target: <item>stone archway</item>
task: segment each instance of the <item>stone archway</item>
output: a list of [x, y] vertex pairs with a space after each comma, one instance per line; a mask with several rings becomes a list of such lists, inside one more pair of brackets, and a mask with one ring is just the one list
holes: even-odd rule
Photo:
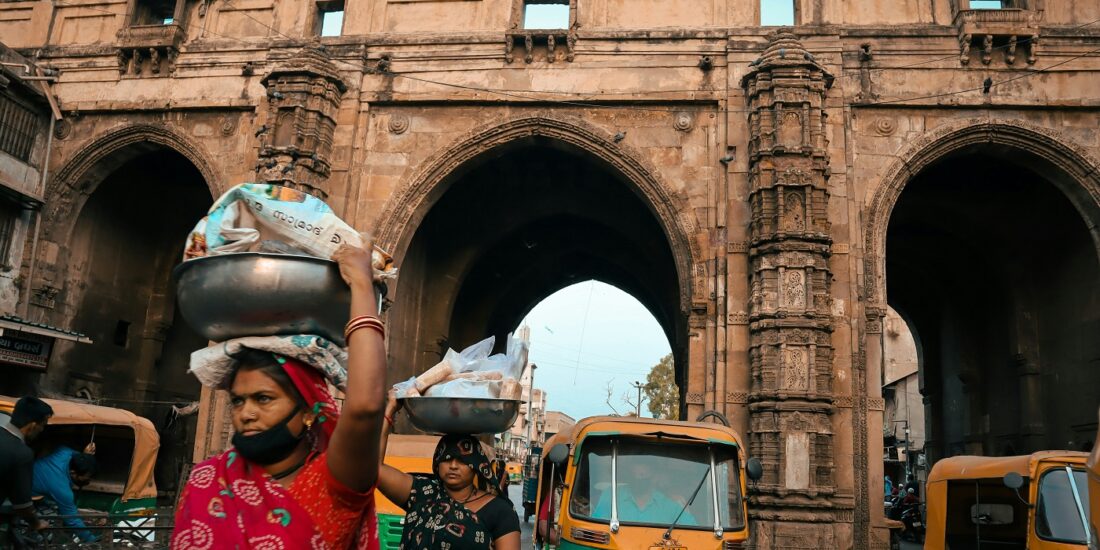
[[[434, 156], [388, 201], [377, 227], [377, 243], [390, 249], [403, 263], [391, 316], [391, 360], [406, 365], [424, 368], [444, 343], [456, 348], [472, 343], [470, 339], [482, 333], [504, 335], [538, 300], [571, 283], [591, 278], [614, 284], [634, 295], [653, 312], [665, 329], [676, 355], [682, 389], [688, 360], [687, 318], [701, 272], [698, 246], [692, 239], [685, 198], [670, 193], [640, 156], [613, 141], [612, 137], [579, 121], [553, 116], [522, 117], [470, 132]], [[539, 205], [526, 214], [485, 215], [480, 210], [469, 214], [487, 228], [466, 258], [446, 261], [421, 258], [429, 233], [439, 242], [440, 228], [450, 224], [440, 212], [475, 199], [464, 189], [495, 178], [521, 173], [510, 181], [538, 180]], [[515, 289], [493, 283], [492, 262], [506, 262], [519, 257], [506, 251], [509, 246], [523, 244], [544, 254], [529, 260], [541, 264], [513, 277]], [[623, 201], [625, 214], [609, 210], [606, 217], [635, 222], [644, 238], [627, 243], [620, 222], [601, 220], [591, 211], [592, 203]], [[646, 267], [632, 263], [629, 253], [667, 255], [667, 269], [658, 285], [636, 275]], [[550, 178], [559, 178], [563, 190], [556, 190], [538, 175], [523, 171], [548, 158]], [[434, 276], [453, 280], [448, 290], [425, 287], [423, 270], [434, 270]], [[583, 178], [602, 190], [595, 195], [577, 196], [570, 206], [568, 193], [584, 194], [586, 189], [572, 184]], [[572, 253], [577, 270], [568, 276], [559, 273], [560, 259]], [[406, 302], [410, 293], [422, 293], [420, 300], [438, 304], [431, 307]], [[411, 342], [412, 351], [395, 350], [392, 342]], [[579, 240], [587, 240], [583, 252], [570, 247]], [[456, 238], [460, 228], [446, 231], [447, 238]], [[467, 312], [460, 323], [454, 308]], [[407, 313], [409, 307], [420, 307], [415, 315]], [[659, 239], [660, 247], [646, 248]], [[429, 330], [419, 323], [438, 325]]]
[[[921, 391], [925, 398], [930, 462], [954, 454], [1001, 454], [1003, 448], [1021, 452], [1064, 446], [1075, 440], [1070, 425], [1095, 422], [1095, 413], [1056, 403], [1052, 395], [1073, 393], [1073, 387], [1094, 385], [1085, 365], [1091, 353], [1077, 342], [1097, 323], [1095, 281], [1100, 263], [1100, 178], [1095, 160], [1055, 132], [1017, 121], [976, 120], [935, 130], [903, 150], [868, 204], [865, 237], [866, 350], [880, 350], [886, 304], [907, 311], [922, 337]], [[870, 353], [869, 366], [882, 358]]]
[[173, 150], [183, 156], [199, 171], [213, 196], [217, 196], [220, 192], [223, 179], [201, 147], [167, 125], [136, 124], [110, 130], [88, 141], [52, 177], [46, 188], [46, 203], [43, 214], [45, 223], [43, 237], [60, 244], [68, 241], [75, 223], [75, 219], [87, 199], [107, 176], [122, 165], [145, 152], [161, 148]]
[[207, 342], [183, 323], [176, 308], [171, 270], [180, 260], [186, 234], [207, 211], [220, 182], [212, 163], [199, 147], [165, 125], [134, 125], [113, 130], [88, 141], [56, 174], [48, 185], [44, 228], [35, 280], [36, 295], [50, 294], [49, 300], [32, 301], [34, 317], [89, 334], [93, 344], [57, 344], [42, 385], [67, 395], [85, 393], [107, 405], [127, 409], [151, 419], [163, 433], [157, 469], [158, 487], [172, 489], [181, 464], [189, 459], [194, 435], [194, 421], [166, 422], [172, 403], [198, 400], [200, 386], [185, 372], [190, 353]]
[[[864, 287], [869, 304], [876, 308], [884, 306], [886, 284], [884, 276], [886, 241], [886, 233], [892, 211], [906, 185], [915, 175], [938, 159], [954, 151], [976, 144], [996, 144], [1031, 153], [1043, 159], [1060, 170], [1054, 182], [1067, 196], [1087, 223], [1100, 252], [1100, 163], [1086, 151], [1056, 131], [1017, 120], [970, 119], [938, 128], [911, 142], [896, 155], [897, 159], [886, 172], [866, 207], [867, 220], [864, 226], [865, 275]], [[880, 317], [877, 311], [867, 313]]]

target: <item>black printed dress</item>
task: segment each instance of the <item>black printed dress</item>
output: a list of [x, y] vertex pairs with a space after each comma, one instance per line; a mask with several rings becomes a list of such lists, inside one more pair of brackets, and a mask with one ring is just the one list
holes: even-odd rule
[[496, 496], [475, 513], [450, 497], [437, 476], [414, 474], [409, 498], [404, 507], [407, 512], [401, 546], [401, 550], [489, 550], [495, 539], [512, 532], [520, 532], [519, 518], [508, 501]]

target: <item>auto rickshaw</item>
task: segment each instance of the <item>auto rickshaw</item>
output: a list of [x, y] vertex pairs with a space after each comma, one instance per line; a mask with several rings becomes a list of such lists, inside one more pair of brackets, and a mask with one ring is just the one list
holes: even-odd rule
[[1006, 457], [957, 456], [940, 460], [931, 470], [927, 483], [927, 524], [925, 548], [929, 550], [1015, 549], [1022, 550], [1085, 550], [1087, 543], [1087, 518], [1089, 511], [1085, 452], [1043, 451], [1029, 455]]
[[[43, 399], [54, 411], [46, 429], [32, 444], [40, 456], [63, 444], [80, 451], [90, 442], [95, 442], [98, 470], [91, 482], [77, 493], [77, 507], [105, 512], [111, 516], [126, 517], [149, 515], [155, 513], [157, 490], [154, 480], [154, 468], [160, 443], [159, 436], [151, 422], [126, 410], [64, 400]], [[17, 398], [0, 396], [0, 414], [10, 416]]]
[[[415, 435], [390, 435], [384, 462], [406, 473], [432, 473], [432, 458], [439, 439], [437, 436]], [[381, 492], [375, 490], [377, 516], [379, 528], [378, 532], [382, 550], [399, 550], [403, 530], [405, 511], [385, 497]]]
[[523, 465], [517, 462], [508, 461], [506, 465], [506, 472], [511, 482], [518, 482], [522, 480]]
[[675, 550], [698, 549], [731, 550], [747, 543], [748, 529], [745, 495], [746, 465], [751, 472], [750, 479], [759, 479], [760, 462], [745, 458], [741, 438], [731, 428], [718, 424], [602, 416], [583, 419], [568, 431], [557, 434], [547, 442], [540, 471], [538, 518], [549, 518], [549, 525], [536, 525], [535, 542], [537, 548], [577, 549], [581, 548]]

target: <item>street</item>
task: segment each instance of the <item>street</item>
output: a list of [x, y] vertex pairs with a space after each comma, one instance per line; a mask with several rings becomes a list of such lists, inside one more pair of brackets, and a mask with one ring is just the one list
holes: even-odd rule
[[520, 520], [521, 532], [521, 540], [520, 549], [530, 548], [532, 544], [532, 536], [535, 519], [535, 517], [531, 517], [531, 522], [523, 522], [522, 487], [519, 483], [509, 484], [508, 491], [508, 495]]

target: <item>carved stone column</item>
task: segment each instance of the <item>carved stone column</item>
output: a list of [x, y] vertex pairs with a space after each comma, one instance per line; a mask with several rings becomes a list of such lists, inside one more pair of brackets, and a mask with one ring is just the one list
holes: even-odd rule
[[328, 194], [327, 179], [330, 173], [334, 131], [341, 97], [347, 88], [333, 63], [317, 45], [306, 46], [289, 58], [278, 63], [262, 81], [267, 90], [267, 120], [256, 132], [260, 145], [257, 173], [260, 181], [287, 186], [326, 199]]
[[830, 523], [851, 520], [851, 512], [830, 500], [836, 491], [831, 415], [834, 411], [832, 330], [829, 259], [831, 243], [827, 206], [829, 201], [827, 144], [825, 134], [825, 95], [833, 79], [792, 34], [773, 34], [769, 46], [742, 81], [749, 107], [749, 143], [751, 223], [750, 262], [750, 448], [764, 463], [764, 475], [752, 500], [756, 548], [836, 548], [840, 542]]

